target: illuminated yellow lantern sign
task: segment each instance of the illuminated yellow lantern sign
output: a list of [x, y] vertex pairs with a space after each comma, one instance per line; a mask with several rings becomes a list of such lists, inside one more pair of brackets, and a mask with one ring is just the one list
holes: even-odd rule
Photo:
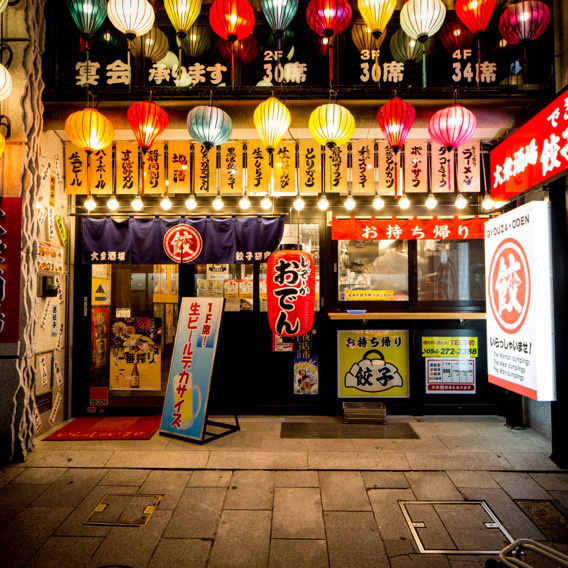
[[397, 2], [396, 0], [358, 0], [358, 7], [364, 21], [374, 38], [377, 39], [383, 34], [387, 25], [395, 10]]
[[291, 120], [291, 116], [289, 111], [286, 106], [275, 97], [270, 97], [256, 108], [253, 119], [261, 140], [269, 153], [273, 152], [290, 126]]
[[334, 103], [319, 105], [311, 114], [308, 125], [311, 134], [318, 143], [330, 149], [344, 144], [350, 140], [353, 136], [355, 131], [355, 121], [353, 116], [349, 110], [342, 106]]

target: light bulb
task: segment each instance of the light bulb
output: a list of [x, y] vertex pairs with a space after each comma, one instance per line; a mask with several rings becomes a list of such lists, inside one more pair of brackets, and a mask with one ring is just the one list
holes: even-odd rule
[[107, 202], [107, 208], [111, 211], [115, 211], [119, 208], [119, 203], [115, 196], [116, 195], [111, 195]]
[[323, 211], [327, 210], [329, 207], [329, 203], [324, 193], [320, 198], [317, 205], [320, 210]]
[[251, 204], [250, 200], [246, 194], [244, 194], [241, 199], [240, 198], [239, 204], [242, 210], [246, 210], [250, 208]]
[[404, 193], [400, 198], [398, 202], [398, 206], [402, 209], [408, 209], [408, 208], [410, 205], [411, 204], [409, 199]]
[[142, 210], [144, 206], [141, 197], [137, 195], [131, 202], [131, 206], [133, 210], [138, 211]]
[[350, 194], [349, 194], [346, 199], [344, 203], [344, 207], [348, 210], [350, 211], [354, 209], [356, 205], [356, 203], [352, 195]]
[[431, 193], [430, 192], [425, 202], [425, 206], [429, 209], [433, 209], [435, 208], [437, 204], [437, 200], [433, 194]]
[[265, 195], [261, 201], [260, 206], [261, 204], [262, 209], [266, 210], [270, 209], [272, 205], [272, 201], [269, 195], [267, 195], [269, 194]]
[[90, 212], [91, 211], [95, 209], [97, 205], [96, 202], [92, 196], [88, 196], [90, 197], [85, 201], [84, 206], [86, 210]]
[[455, 202], [455, 206], [459, 209], [464, 209], [467, 205], [468, 203], [466, 198], [460, 193], [457, 197]]
[[495, 207], [495, 203], [491, 196], [488, 194], [486, 194], [482, 202], [482, 208], [487, 211], [492, 209]]
[[495, 208], [498, 209], [502, 208], [505, 204], [505, 202], [503, 201], [499, 201], [495, 202]]
[[385, 204], [383, 199], [379, 195], [375, 195], [373, 202], [373, 206], [375, 210], [382, 210]]
[[160, 204], [161, 208], [165, 211], [167, 211], [172, 207], [172, 203], [168, 196], [164, 196], [161, 201]]
[[218, 211], [222, 209], [224, 207], [224, 203], [221, 196], [219, 195], [217, 195], [213, 201], [213, 203], [212, 204], [214, 209]]
[[304, 209], [305, 205], [305, 201], [303, 199], [299, 194], [295, 199], [293, 203], [293, 206], [298, 212]]
[[185, 205], [187, 209], [191, 211], [195, 209], [197, 207], [197, 203], [195, 198], [194, 195], [190, 195], [186, 201], [185, 200]]

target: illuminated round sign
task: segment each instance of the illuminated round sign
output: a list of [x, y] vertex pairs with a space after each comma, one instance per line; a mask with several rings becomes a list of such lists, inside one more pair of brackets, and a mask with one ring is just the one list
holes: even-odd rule
[[167, 231], [164, 236], [163, 243], [164, 250], [167, 256], [173, 261], [177, 263], [187, 263], [192, 261], [198, 257], [202, 251], [203, 245], [202, 238], [198, 231], [189, 225], [185, 224], [178, 224]]

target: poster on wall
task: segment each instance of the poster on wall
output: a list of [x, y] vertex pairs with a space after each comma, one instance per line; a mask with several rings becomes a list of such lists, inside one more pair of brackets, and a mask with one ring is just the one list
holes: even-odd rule
[[63, 271], [63, 249], [48, 242], [41, 241], [37, 241], [38, 249], [38, 253], [36, 258], [37, 266], [37, 270], [41, 272], [60, 273]]
[[554, 401], [556, 397], [555, 342], [554, 335], [550, 203], [542, 201], [529, 203], [488, 221], [485, 226], [485, 247], [487, 323], [488, 374], [489, 382], [532, 399], [540, 401]]
[[91, 292], [91, 302], [93, 306], [102, 306], [111, 304], [111, 298], [112, 266], [108, 264], [103, 265], [93, 265], [92, 269]]
[[110, 379], [109, 386], [110, 390], [161, 390], [161, 326], [156, 319], [145, 317], [136, 317], [134, 318], [113, 318], [111, 329], [112, 344], [110, 362]]
[[160, 428], [159, 432], [199, 441], [203, 440], [207, 415], [207, 407], [212, 374], [224, 305], [224, 300], [220, 298], [183, 298], [180, 309], [175, 341]]
[[409, 398], [409, 330], [342, 330], [337, 332], [338, 342], [338, 398]]
[[294, 380], [294, 395], [315, 395], [319, 394], [319, 373], [318, 356], [313, 350], [312, 332], [295, 338], [294, 366], [293, 370]]
[[92, 352], [91, 369], [100, 369], [106, 367], [109, 346], [110, 328], [110, 308], [105, 308], [95, 307], [91, 309], [91, 340]]

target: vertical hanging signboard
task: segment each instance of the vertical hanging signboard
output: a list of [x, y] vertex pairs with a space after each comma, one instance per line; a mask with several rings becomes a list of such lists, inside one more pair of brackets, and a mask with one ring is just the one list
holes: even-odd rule
[[556, 399], [552, 279], [550, 203], [546, 202], [532, 202], [488, 221], [485, 225], [485, 254], [486, 276], [488, 368], [489, 382], [535, 400], [552, 401]]
[[161, 423], [160, 432], [200, 442], [204, 440], [208, 401], [212, 374], [224, 305], [224, 298], [183, 298], [181, 305]]

